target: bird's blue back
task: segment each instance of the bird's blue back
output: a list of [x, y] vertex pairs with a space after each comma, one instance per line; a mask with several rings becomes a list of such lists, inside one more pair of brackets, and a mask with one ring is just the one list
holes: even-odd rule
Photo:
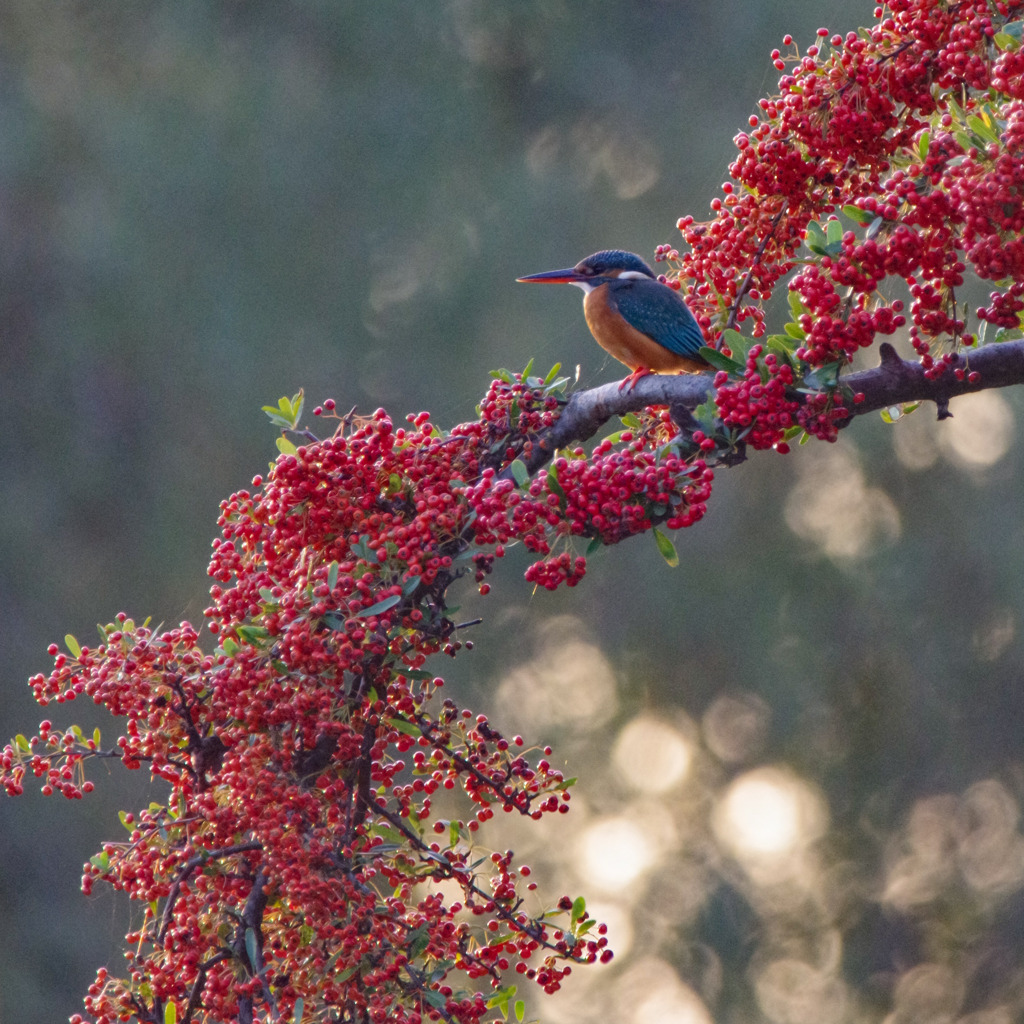
[[627, 277], [608, 280], [609, 301], [630, 325], [676, 354], [696, 358], [699, 350], [706, 342], [697, 321], [680, 295], [673, 289], [653, 279]]

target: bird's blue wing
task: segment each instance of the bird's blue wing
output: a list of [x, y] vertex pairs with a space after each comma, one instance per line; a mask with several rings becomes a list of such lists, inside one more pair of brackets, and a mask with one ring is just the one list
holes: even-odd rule
[[609, 281], [609, 299], [624, 319], [636, 329], [671, 351], [681, 356], [696, 357], [699, 349], [707, 344], [694, 316], [678, 292], [654, 279], [626, 278]]

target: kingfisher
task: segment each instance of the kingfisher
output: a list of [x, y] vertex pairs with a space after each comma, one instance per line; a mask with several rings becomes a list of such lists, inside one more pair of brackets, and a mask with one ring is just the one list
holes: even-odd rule
[[638, 379], [652, 373], [697, 373], [710, 368], [698, 352], [706, 342], [695, 317], [677, 291], [658, 280], [651, 268], [636, 254], [620, 250], [603, 250], [589, 256], [570, 268], [540, 273], [516, 279], [524, 283], [566, 283], [576, 285], [584, 291], [583, 307], [587, 325], [598, 344], [632, 371], [618, 387], [632, 389]]

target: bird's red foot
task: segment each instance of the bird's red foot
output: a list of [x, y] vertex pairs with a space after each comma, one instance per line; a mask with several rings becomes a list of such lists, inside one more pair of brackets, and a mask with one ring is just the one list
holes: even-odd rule
[[638, 380], [645, 376], [652, 375], [654, 371], [646, 367], [638, 367], [619, 384], [618, 391], [631, 391]]

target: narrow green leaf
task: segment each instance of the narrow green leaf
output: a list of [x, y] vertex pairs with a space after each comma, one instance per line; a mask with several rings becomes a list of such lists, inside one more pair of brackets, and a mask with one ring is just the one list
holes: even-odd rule
[[333, 981], [339, 984], [346, 981], [354, 975], [358, 969], [358, 965], [350, 965], [333, 976]]
[[603, 542], [600, 536], [592, 538], [586, 550], [585, 557], [590, 557], [595, 552], [603, 546]]
[[852, 204], [842, 206], [842, 213], [849, 219], [863, 227], [871, 223], [875, 215]]
[[246, 950], [250, 965], [255, 972], [256, 966], [259, 961], [259, 952], [257, 938], [253, 928], [249, 927], [246, 929], [244, 938]]
[[15, 745], [18, 750], [25, 753], [29, 752], [32, 749], [26, 735], [18, 733], [14, 738]]
[[659, 551], [669, 566], [674, 568], [678, 566], [679, 562], [678, 554], [674, 545], [670, 539], [661, 531], [657, 528], [653, 528], [653, 532], [655, 541]]
[[543, 384], [546, 386], [550, 385], [555, 379], [562, 366], [561, 362], [556, 362], [548, 373], [544, 379]]
[[510, 469], [513, 477], [518, 487], [523, 487], [529, 482], [530, 476], [526, 466], [521, 460], [517, 458], [510, 465]]
[[419, 575], [414, 575], [402, 583], [402, 596], [407, 597], [414, 593], [417, 588], [420, 584], [422, 577]]
[[548, 488], [563, 501], [566, 499], [565, 493], [558, 479], [556, 467], [552, 464], [548, 467], [546, 479]]
[[454, 849], [459, 840], [459, 827], [457, 821], [452, 820], [449, 825], [449, 845], [450, 849]]
[[806, 339], [806, 332], [797, 324], [793, 322], [789, 322], [784, 325], [784, 330], [786, 335], [798, 341], [802, 341]]
[[515, 1001], [514, 1006], [514, 1010], [517, 1021], [522, 1024], [525, 1014], [525, 1001], [520, 999]]
[[394, 719], [389, 723], [395, 730], [404, 734], [418, 738], [422, 736], [422, 728], [415, 723], [406, 721], [402, 719]]
[[930, 134], [926, 129], [919, 138], [918, 149], [919, 158], [923, 164], [926, 160], [928, 155], [930, 144]]
[[241, 640], [251, 645], [257, 645], [261, 640], [266, 639], [269, 634], [269, 630], [265, 627], [246, 625], [240, 625], [236, 628], [236, 632]]
[[175, 1002], [172, 1001], [166, 1004], [163, 1017], [164, 1019], [164, 1024], [177, 1024], [177, 1007]]
[[337, 585], [339, 573], [339, 563], [335, 560], [330, 563], [328, 567], [327, 580], [328, 587], [332, 592]]
[[237, 653], [240, 648], [236, 641], [230, 638], [227, 638], [222, 642], [221, 649], [228, 657], [232, 657]]
[[903, 415], [902, 409], [898, 406], [893, 406], [880, 410], [881, 417], [885, 423], [892, 424], [898, 421]]
[[522, 372], [521, 376], [524, 381], [530, 374], [532, 370], [534, 363], [534, 358], [531, 358]]
[[838, 219], [833, 218], [828, 221], [826, 227], [826, 238], [829, 248], [836, 243], [841, 241], [844, 232], [841, 223]]
[[65, 643], [70, 653], [77, 659], [81, 656], [81, 648], [76, 638], [71, 634], [67, 634], [65, 637]]
[[738, 362], [724, 355], [720, 352], [708, 346], [702, 346], [699, 351], [700, 356], [713, 367], [718, 370], [722, 370], [732, 375], [742, 374], [744, 370], [744, 366]]
[[392, 608], [399, 604], [402, 599], [401, 595], [391, 595], [372, 605], [368, 608], [360, 610], [358, 614], [363, 617], [366, 617], [379, 614]]
[[447, 998], [440, 992], [434, 989], [424, 989], [422, 993], [424, 1000], [430, 1004], [434, 1009], [443, 1010], [447, 1005]]
[[571, 913], [571, 922], [574, 924], [586, 915], [586, 906], [584, 897], [581, 896], [576, 898], [573, 902]]
[[297, 450], [296, 445], [286, 438], [282, 437], [278, 437], [275, 442], [278, 449], [282, 454], [289, 455], [293, 455]]
[[118, 811], [118, 818], [124, 828], [130, 833], [134, 830], [134, 824], [127, 822], [127, 812], [123, 811]]
[[293, 1013], [293, 1024], [301, 1024], [304, 1010], [304, 1001], [302, 997], [298, 997], [295, 1002]]

